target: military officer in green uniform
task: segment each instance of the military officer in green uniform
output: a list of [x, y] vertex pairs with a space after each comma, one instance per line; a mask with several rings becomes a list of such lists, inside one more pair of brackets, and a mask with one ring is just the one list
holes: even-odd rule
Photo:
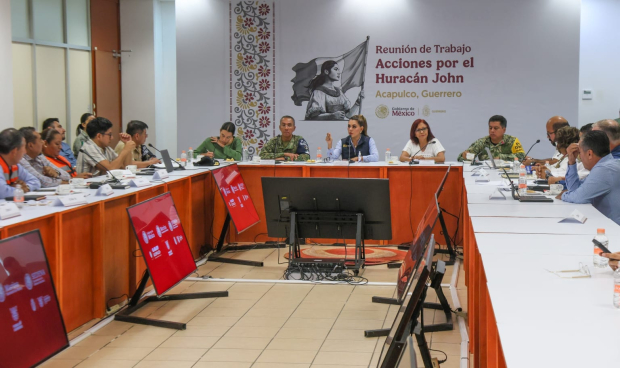
[[507, 121], [502, 115], [494, 115], [489, 120], [488, 126], [489, 128], [489, 135], [479, 139], [470, 145], [468, 149], [461, 153], [458, 158], [458, 161], [471, 160], [474, 156], [481, 160], [485, 160], [489, 159], [484, 147], [489, 147], [490, 151], [494, 158], [512, 162], [516, 156], [521, 161], [525, 156], [525, 152], [518, 138], [505, 134], [507, 125]]
[[294, 118], [290, 116], [283, 116], [280, 120], [279, 128], [282, 134], [273, 138], [263, 147], [260, 153], [261, 159], [273, 159], [281, 161], [306, 161], [310, 159], [309, 150], [309, 146], [303, 137], [292, 134], [294, 133], [296, 127]]

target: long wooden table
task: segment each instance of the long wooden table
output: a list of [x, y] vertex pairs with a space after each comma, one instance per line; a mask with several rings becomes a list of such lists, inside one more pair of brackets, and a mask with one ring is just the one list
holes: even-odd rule
[[[209, 169], [202, 168], [198, 170], [172, 173], [164, 182], [145, 187], [117, 190], [110, 197], [95, 197], [95, 190], [89, 190], [88, 204], [69, 208], [45, 206], [25, 207], [20, 217], [0, 221], [0, 237], [5, 238], [36, 229], [40, 230], [52, 272], [67, 330], [71, 331], [93, 319], [104, 317], [107, 302], [124, 294], [132, 295], [146, 267], [139, 254], [139, 248], [126, 213], [127, 207], [169, 191], [172, 195], [195, 258], [199, 257], [201, 246], [214, 245], [225, 218], [225, 208]], [[398, 244], [411, 241], [416, 227], [446, 170], [448, 165], [424, 166], [390, 165], [375, 163], [354, 165], [347, 167], [328, 165], [261, 165], [239, 164], [239, 168], [260, 216], [261, 222], [241, 234], [237, 234], [232, 226], [228, 237], [231, 242], [267, 241], [261, 176], [322, 177], [389, 178], [390, 184], [393, 239], [381, 243]], [[443, 208], [458, 216], [462, 205], [463, 176], [461, 165], [453, 166], [440, 201]], [[450, 235], [454, 234], [458, 223], [452, 216], [445, 216]], [[435, 230], [436, 239], [443, 239], [439, 230]], [[118, 299], [109, 304], [115, 304], [123, 299]]]

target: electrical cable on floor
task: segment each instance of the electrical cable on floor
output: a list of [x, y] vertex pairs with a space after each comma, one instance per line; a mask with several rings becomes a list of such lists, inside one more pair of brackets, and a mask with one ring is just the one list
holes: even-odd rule
[[442, 353], [445, 357], [443, 360], [438, 360], [438, 361], [440, 364], [445, 363], [448, 359], [448, 358], [447, 354], [443, 351], [435, 349], [431, 349], [429, 348], [428, 350]]

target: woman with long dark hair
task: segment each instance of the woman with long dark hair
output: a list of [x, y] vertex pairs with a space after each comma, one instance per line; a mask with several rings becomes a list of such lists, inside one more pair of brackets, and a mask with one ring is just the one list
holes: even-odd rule
[[333, 60], [329, 60], [322, 63], [320, 74], [315, 77], [310, 83], [308, 87], [311, 92], [311, 96], [307, 106], [305, 120], [344, 120], [349, 118], [354, 115], [359, 114], [361, 101], [365, 97], [362, 90], [354, 104], [351, 103], [339, 87], [334, 86], [334, 83], [340, 81], [342, 72], [337, 62]]
[[75, 156], [78, 157], [79, 151], [84, 143], [90, 139], [86, 132], [86, 127], [90, 121], [95, 118], [93, 114], [89, 113], [84, 113], [80, 119], [80, 125], [77, 126], [76, 131], [76, 137], [73, 144], [72, 150]]
[[348, 136], [338, 141], [335, 148], [332, 149], [333, 140], [330, 133], [327, 133], [326, 140], [328, 147], [328, 155], [333, 160], [338, 160], [341, 156], [343, 160], [359, 161], [360, 156], [362, 161], [367, 162], [377, 162], [379, 157], [378, 151], [374, 139], [368, 136], [368, 125], [366, 119], [363, 115], [353, 115], [348, 122]]
[[410, 132], [410, 138], [403, 150], [400, 157], [400, 162], [407, 162], [415, 159], [418, 160], [420, 159], [433, 160], [437, 162], [445, 162], [445, 150], [437, 138], [435, 138], [427, 121], [423, 119], [418, 119], [413, 122]]

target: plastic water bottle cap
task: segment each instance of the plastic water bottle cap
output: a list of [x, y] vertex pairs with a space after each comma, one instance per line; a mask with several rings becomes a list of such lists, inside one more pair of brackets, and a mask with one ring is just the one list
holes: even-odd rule
[[525, 169], [525, 167], [522, 163], [520, 166], [520, 168]]
[[187, 151], [183, 150], [182, 149], [182, 153], [185, 153]]
[[597, 234], [605, 234], [605, 229], [603, 228], [598, 228], [597, 230]]
[[320, 148], [322, 147], [317, 147], [318, 150], [322, 149]]
[[193, 149], [190, 145], [189, 150], [193, 150]]

